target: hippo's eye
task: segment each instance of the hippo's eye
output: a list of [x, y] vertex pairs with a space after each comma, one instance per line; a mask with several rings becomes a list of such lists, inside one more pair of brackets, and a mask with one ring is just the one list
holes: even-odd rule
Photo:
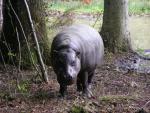
[[71, 66], [75, 66], [76, 62], [75, 64], [75, 61], [72, 61], [71, 64]]

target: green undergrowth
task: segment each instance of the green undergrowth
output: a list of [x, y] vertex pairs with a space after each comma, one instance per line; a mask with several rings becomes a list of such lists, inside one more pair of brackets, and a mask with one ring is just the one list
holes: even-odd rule
[[133, 100], [137, 97], [130, 96], [120, 95], [106, 95], [108, 96], [103, 96], [99, 98], [101, 102], [109, 103], [118, 102], [128, 102], [129, 100]]
[[79, 106], [73, 106], [69, 112], [70, 113], [88, 113], [83, 107]]
[[94, 12], [103, 12], [103, 1], [100, 0], [100, 1], [96, 3], [97, 2], [91, 2], [93, 3], [86, 5], [88, 4], [84, 4], [83, 2], [78, 1], [64, 2], [50, 2], [48, 6], [49, 9], [52, 10], [62, 11], [62, 12], [66, 11], [70, 9], [74, 9], [74, 12], [80, 13], [81, 12], [87, 13]]

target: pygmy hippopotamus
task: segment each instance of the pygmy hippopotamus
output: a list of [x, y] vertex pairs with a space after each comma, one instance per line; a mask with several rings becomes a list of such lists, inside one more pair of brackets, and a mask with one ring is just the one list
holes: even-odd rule
[[92, 96], [91, 87], [92, 78], [94, 74], [96, 67], [101, 65], [103, 61], [104, 49], [104, 47], [102, 39], [99, 33], [94, 29], [89, 26], [80, 24], [78, 25], [73, 25], [68, 27], [64, 29], [55, 36], [51, 47], [51, 61], [53, 69], [57, 76], [57, 80], [60, 86], [60, 90], [59, 91], [62, 96], [64, 96], [67, 90], [67, 85], [72, 85], [75, 81], [77, 84], [77, 91], [81, 91], [89, 97], [91, 97]]

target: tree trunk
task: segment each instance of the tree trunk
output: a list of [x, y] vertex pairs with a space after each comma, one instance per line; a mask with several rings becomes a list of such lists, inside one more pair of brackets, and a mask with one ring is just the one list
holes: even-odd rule
[[[0, 60], [1, 62], [3, 56], [4, 58], [4, 60], [10, 63], [10, 62], [12, 63], [15, 56], [15, 52], [16, 53], [18, 49], [18, 45], [15, 31], [16, 21], [15, 17], [12, 10], [10, 9], [9, 0], [4, 0], [3, 3], [4, 1], [3, 6], [3, 25], [2, 32], [0, 40], [0, 50], [2, 55], [0, 56]], [[14, 7], [14, 9], [17, 13], [16, 4], [16, 0], [11, 0], [13, 1], [12, 3]]]
[[37, 37], [36, 31], [34, 25], [33, 26], [33, 21], [31, 15], [28, 4], [26, 0], [24, 0], [24, 1], [28, 15], [28, 16], [30, 23], [31, 28], [33, 33], [34, 41], [36, 45], [37, 52], [37, 56], [39, 61], [39, 63], [41, 67], [40, 66], [42, 74], [44, 76], [42, 76], [44, 81], [48, 83], [48, 76], [47, 71], [44, 64], [41, 54], [41, 49], [40, 51], [39, 43]]
[[[19, 52], [18, 46], [19, 46], [17, 37], [16, 32], [16, 27], [17, 29], [21, 46], [22, 64], [22, 65], [26, 66], [30, 66], [31, 65], [31, 61], [29, 52], [28, 51], [26, 42], [25, 37], [26, 36], [28, 43], [31, 48], [31, 51], [33, 56], [34, 62], [37, 62], [36, 52], [35, 47], [36, 49], [35, 44], [33, 41], [33, 35], [28, 17], [24, 2], [24, 0], [4, 0], [4, 13], [3, 36], [0, 40], [0, 48], [5, 59], [7, 62], [10, 56], [14, 58], [13, 60], [16, 61], [18, 55], [17, 55], [20, 51]], [[50, 63], [50, 57], [47, 56], [50, 56], [50, 45], [48, 40], [46, 27], [45, 16], [44, 17], [45, 11], [45, 5], [44, 0], [29, 0], [28, 2], [34, 24], [39, 42], [41, 46], [42, 52], [43, 53], [42, 55], [46, 62]], [[10, 53], [12, 54], [7, 54]], [[20, 20], [20, 24], [19, 22]], [[24, 30], [24, 34], [23, 32]], [[7, 46], [6, 44], [7, 42]], [[0, 59], [1, 61], [1, 57]], [[48, 58], [48, 62], [47, 60]]]
[[129, 51], [130, 49], [130, 38], [128, 28], [128, 0], [104, 0], [104, 8], [103, 23], [102, 27], [101, 32], [100, 32], [103, 38], [105, 47], [109, 52], [113, 52], [113, 53], [125, 51]]
[[3, 21], [3, 0], [0, 0], [0, 38], [1, 36], [2, 29]]
[[[47, 35], [46, 22], [45, 17], [44, 13], [45, 15], [45, 5], [44, 0], [29, 0], [28, 2], [31, 13], [32, 18], [33, 20], [37, 35], [41, 49], [43, 58], [44, 58], [45, 63], [50, 63], [50, 44], [49, 44], [50, 42]], [[19, 4], [19, 10], [21, 10], [21, 13], [20, 11], [19, 16], [21, 20], [23, 27], [25, 31], [25, 33], [29, 41], [31, 46], [33, 47], [31, 48], [35, 48], [35, 43], [33, 43], [33, 33], [31, 29], [29, 23], [30, 25], [29, 20], [27, 16], [27, 12], [24, 10], [25, 8], [23, 1], [24, 0], [22, 0], [18, 2]]]

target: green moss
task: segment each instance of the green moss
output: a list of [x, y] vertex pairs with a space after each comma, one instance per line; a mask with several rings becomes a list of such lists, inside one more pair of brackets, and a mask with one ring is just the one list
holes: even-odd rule
[[17, 88], [19, 92], [24, 93], [28, 93], [29, 89], [29, 81], [25, 80], [27, 81], [21, 81], [17, 84]]
[[70, 111], [69, 113], [88, 113], [83, 107], [79, 106], [73, 106]]

